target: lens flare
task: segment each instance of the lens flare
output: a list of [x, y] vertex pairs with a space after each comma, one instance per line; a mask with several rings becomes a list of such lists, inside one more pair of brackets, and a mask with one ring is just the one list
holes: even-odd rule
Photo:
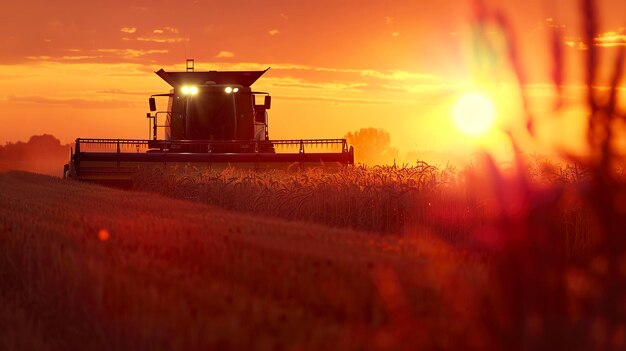
[[101, 241], [105, 241], [109, 240], [110, 236], [110, 234], [108, 230], [104, 229], [100, 229], [97, 235], [99, 240]]

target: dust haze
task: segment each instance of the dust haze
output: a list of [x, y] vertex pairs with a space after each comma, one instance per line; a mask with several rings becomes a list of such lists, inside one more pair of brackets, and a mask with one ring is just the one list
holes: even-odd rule
[[60, 140], [53, 136], [48, 134], [32, 136], [27, 142], [8, 143], [0, 147], [0, 171], [13, 170], [20, 170], [54, 176], [61, 177], [63, 172], [63, 165], [68, 162], [70, 145], [66, 144], [61, 144]]

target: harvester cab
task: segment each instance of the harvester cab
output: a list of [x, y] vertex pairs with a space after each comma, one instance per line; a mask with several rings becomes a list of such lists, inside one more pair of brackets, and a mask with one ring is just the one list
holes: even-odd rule
[[[170, 93], [153, 95], [149, 100], [150, 110], [156, 114], [148, 118], [153, 118], [152, 139], [156, 141], [158, 132], [156, 104], [154, 98], [160, 96], [168, 97], [168, 110], [160, 112], [166, 116], [164, 140], [196, 140], [219, 141], [231, 140], [244, 141], [264, 141], [269, 140], [267, 120], [267, 111], [271, 106], [271, 98], [268, 93], [252, 91], [250, 86], [262, 75], [267, 71], [254, 71], [220, 72], [216, 71], [202, 72], [189, 71], [185, 72], [167, 72], [162, 69], [156, 72], [160, 77], [172, 87]], [[256, 104], [259, 96], [264, 97], [262, 104]], [[156, 143], [150, 143], [153, 147], [160, 148], [162, 144]], [[240, 147], [246, 148], [246, 143], [240, 143]], [[229, 152], [248, 151], [233, 149]]]
[[[104, 183], [130, 182], [134, 173], [142, 166], [151, 164], [165, 167], [169, 164], [183, 163], [212, 168], [236, 167], [257, 169], [287, 167], [295, 163], [303, 167], [312, 166], [344, 166], [354, 164], [354, 152], [344, 139], [316, 139], [270, 140], [268, 125], [268, 111], [271, 107], [271, 96], [266, 92], [253, 91], [251, 87], [268, 69], [261, 71], [195, 71], [193, 60], [187, 60], [187, 70], [179, 72], [167, 72], [161, 69], [155, 73], [171, 86], [169, 92], [150, 96], [148, 117], [150, 124], [148, 139], [76, 139], [69, 162], [65, 167], [65, 177]], [[157, 106], [162, 105], [160, 99], [167, 100], [167, 109], [158, 111]]]

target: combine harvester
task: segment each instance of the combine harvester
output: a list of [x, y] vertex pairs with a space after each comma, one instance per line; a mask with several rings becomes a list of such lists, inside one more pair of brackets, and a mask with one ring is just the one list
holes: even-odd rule
[[[354, 165], [354, 149], [344, 139], [270, 140], [268, 132], [268, 114], [271, 104], [271, 97], [268, 93], [252, 91], [251, 85], [267, 71], [220, 71], [195, 72], [193, 60], [187, 60], [186, 72], [167, 72], [162, 69], [155, 73], [172, 87], [169, 93], [152, 95], [149, 99], [150, 112], [146, 115], [150, 124], [149, 139], [95, 139], [77, 138], [70, 154], [70, 161], [64, 168], [64, 177], [110, 185], [130, 185], [134, 174], [143, 166], [155, 165], [163, 167], [176, 164], [187, 164], [214, 169], [231, 167], [254, 169], [267, 169], [286, 168], [294, 164], [302, 168], [319, 166]], [[155, 97], [168, 97], [168, 107], [166, 111], [157, 111]], [[164, 139], [157, 139], [159, 128], [163, 128]]]

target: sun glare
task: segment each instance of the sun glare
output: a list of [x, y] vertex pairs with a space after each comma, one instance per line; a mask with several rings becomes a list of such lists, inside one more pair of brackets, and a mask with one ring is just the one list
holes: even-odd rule
[[463, 133], [475, 136], [481, 136], [488, 132], [492, 126], [495, 118], [495, 108], [491, 99], [483, 94], [474, 92], [465, 94], [458, 100], [454, 107], [453, 114], [454, 121], [456, 125]]

